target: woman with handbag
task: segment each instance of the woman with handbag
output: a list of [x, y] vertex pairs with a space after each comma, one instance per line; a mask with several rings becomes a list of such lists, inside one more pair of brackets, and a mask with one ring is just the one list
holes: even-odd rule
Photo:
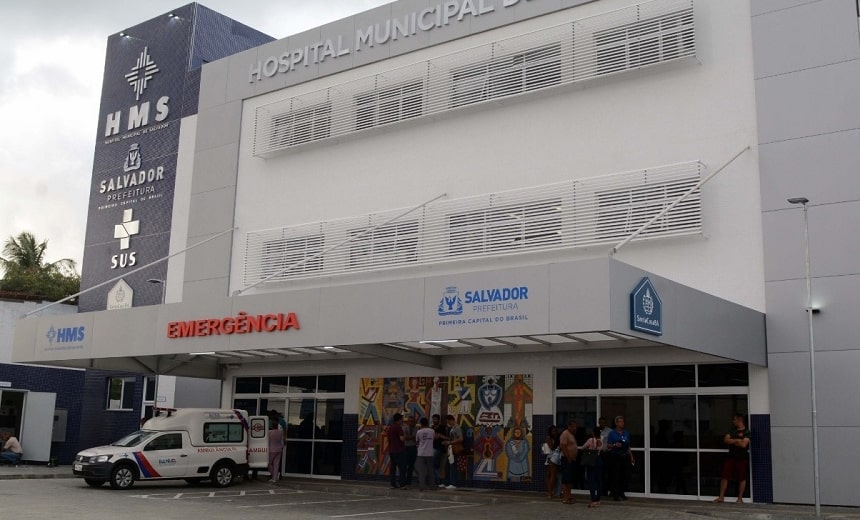
[[590, 499], [589, 508], [600, 506], [600, 499], [602, 491], [602, 471], [603, 462], [600, 455], [604, 448], [601, 436], [601, 430], [598, 428], [592, 428], [592, 437], [587, 440], [583, 446], [583, 451], [581, 463], [586, 469], [588, 485], [589, 485]]
[[546, 457], [545, 463], [546, 473], [546, 481], [547, 498], [550, 499], [561, 496], [561, 492], [560, 488], [561, 482], [558, 476], [558, 470], [559, 466], [551, 461], [553, 452], [558, 448], [559, 433], [556, 425], [551, 425], [548, 430], [546, 440], [542, 447], [542, 452]]

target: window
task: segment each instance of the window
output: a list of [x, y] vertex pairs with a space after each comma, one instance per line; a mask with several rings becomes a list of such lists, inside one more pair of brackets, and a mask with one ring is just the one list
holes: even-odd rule
[[[387, 266], [417, 261], [418, 225], [417, 221], [398, 222], [384, 225], [350, 242], [349, 257], [349, 266], [354, 268], [381, 265]], [[363, 229], [356, 229], [349, 232], [350, 237], [356, 237], [367, 230]]]
[[107, 409], [112, 410], [132, 410], [134, 406], [135, 378], [127, 378], [116, 377], [108, 379], [108, 398]]
[[704, 364], [698, 366], [699, 380], [699, 386], [704, 387], [749, 386], [749, 375], [747, 365], [743, 363], [733, 363], [731, 364]]
[[155, 405], [156, 395], [157, 378], [154, 376], [148, 376], [143, 379], [144, 385], [142, 415], [142, 419], [148, 419], [153, 417], [153, 409]]
[[163, 450], [182, 449], [182, 435], [177, 433], [173, 434], [166, 434], [152, 440], [144, 449], [144, 451]]
[[695, 365], [670, 365], [668, 366], [652, 366], [648, 367], [648, 388], [668, 388], [691, 387], [695, 386]]
[[451, 106], [456, 107], [491, 99], [498, 98], [559, 84], [561, 80], [561, 47], [559, 43], [550, 45], [516, 54], [497, 57], [479, 64], [474, 64], [455, 70], [452, 74], [452, 97]]
[[[698, 179], [688, 179], [677, 183], [648, 185], [597, 193], [597, 207], [598, 213], [596, 235], [596, 239], [620, 239], [628, 237], [661, 211], [680, 197], [697, 183]], [[684, 229], [693, 226], [697, 226], [700, 219], [700, 197], [694, 193], [643, 231], [640, 237]]]
[[663, 16], [639, 21], [596, 33], [594, 37], [597, 61], [597, 75], [608, 74], [668, 61], [690, 55], [694, 55], [695, 49], [693, 10], [690, 8]]
[[556, 373], [556, 388], [561, 390], [574, 389], [598, 389], [598, 368], [576, 368], [574, 369], [558, 369]]
[[359, 130], [413, 118], [421, 115], [423, 106], [423, 83], [419, 80], [392, 87], [365, 93], [355, 96], [356, 114], [356, 129]]
[[527, 249], [561, 243], [561, 202], [559, 198], [522, 205], [494, 208], [473, 212], [450, 215], [449, 220], [449, 256], [456, 256]]
[[331, 130], [331, 104], [327, 102], [306, 108], [302, 108], [273, 116], [271, 123], [272, 128], [271, 143], [272, 147], [282, 147], [293, 146], [329, 137]]
[[326, 476], [337, 476], [342, 474], [344, 426], [344, 394], [346, 378], [341, 374], [323, 375], [290, 375], [236, 378], [236, 395], [233, 402], [234, 407], [264, 414], [269, 410], [277, 410], [287, 422], [287, 443], [285, 447], [285, 473], [290, 474]]
[[601, 388], [645, 388], [645, 367], [633, 367], [603, 367], [601, 370]]
[[204, 442], [211, 443], [235, 443], [244, 441], [244, 431], [242, 425], [238, 423], [222, 423], [209, 422], [204, 423], [203, 432]]
[[[322, 268], [323, 235], [310, 236], [272, 240], [264, 242], [262, 246], [261, 277], [276, 275], [288, 276], [292, 274], [318, 271]], [[303, 260], [307, 260], [285, 272], [284, 270]]]

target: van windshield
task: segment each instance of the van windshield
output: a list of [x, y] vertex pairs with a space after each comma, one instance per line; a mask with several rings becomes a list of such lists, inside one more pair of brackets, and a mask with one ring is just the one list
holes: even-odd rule
[[151, 431], [141, 430], [130, 434], [111, 444], [111, 446], [128, 447], [135, 446], [148, 439], [159, 432]]

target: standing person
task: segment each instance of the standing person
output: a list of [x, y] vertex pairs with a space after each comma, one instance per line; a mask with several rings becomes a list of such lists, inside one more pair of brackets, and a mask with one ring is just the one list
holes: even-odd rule
[[[392, 418], [392, 422], [387, 429], [388, 451], [390, 462], [390, 483], [392, 489], [399, 489], [405, 485], [405, 437], [401, 425], [403, 417], [400, 413], [395, 413]], [[398, 471], [400, 475], [399, 483], [397, 477]]]
[[571, 488], [574, 481], [577, 468], [576, 462], [578, 447], [575, 435], [577, 428], [577, 422], [574, 420], [569, 420], [566, 428], [561, 434], [559, 440], [562, 455], [561, 464], [562, 487], [563, 491], [563, 504], [571, 504], [576, 503], [571, 494]]
[[443, 441], [447, 439], [447, 432], [446, 425], [441, 423], [441, 416], [435, 413], [432, 417], [432, 427], [436, 433], [433, 443], [433, 464], [435, 481], [435, 485], [439, 485], [442, 484], [441, 469], [444, 458], [444, 450]]
[[436, 433], [434, 429], [429, 427], [428, 421], [426, 417], [422, 417], [419, 421], [420, 426], [415, 435], [415, 439], [417, 446], [417, 454], [416, 467], [418, 475], [418, 487], [420, 491], [430, 490], [435, 486], [434, 479], [433, 463], [434, 459], [434, 444]]
[[546, 440], [542, 449], [543, 452], [546, 457], [545, 463], [546, 471], [546, 482], [547, 498], [550, 499], [560, 496], [561, 479], [559, 477], [558, 472], [559, 466], [551, 462], [551, 454], [559, 445], [559, 435], [557, 425], [552, 425], [548, 428]]
[[13, 436], [9, 430], [2, 433], [2, 451], [0, 451], [0, 460], [6, 463], [13, 464], [17, 464], [20, 462], [22, 455], [22, 448], [17, 438]]
[[268, 469], [271, 476], [269, 482], [274, 483], [280, 479], [280, 469], [285, 439], [284, 432], [280, 427], [277, 420], [270, 422], [270, 428], [268, 432]]
[[414, 416], [408, 415], [403, 426], [405, 450], [404, 457], [404, 464], [405, 472], [402, 486], [407, 489], [411, 486], [412, 478], [415, 469], [415, 465], [417, 457], [417, 448], [415, 435], [417, 431]]
[[607, 435], [607, 444], [609, 467], [609, 484], [613, 500], [627, 500], [626, 491], [632, 467], [635, 462], [630, 447], [630, 433], [624, 428], [625, 421], [623, 416], [617, 416], [614, 421], [616, 427]]
[[604, 445], [602, 440], [600, 427], [599, 426], [592, 429], [592, 436], [587, 440], [583, 446], [583, 450], [587, 453], [591, 452], [596, 453], [594, 464], [593, 466], [586, 466], [587, 478], [590, 495], [590, 502], [588, 507], [599, 507], [602, 489], [603, 460], [601, 456], [603, 451]]
[[729, 479], [733, 478], [738, 481], [738, 494], [737, 503], [742, 503], [747, 481], [748, 457], [750, 441], [750, 431], [746, 428], [744, 416], [736, 413], [733, 417], [733, 428], [724, 435], [724, 442], [728, 447], [728, 452], [723, 465], [719, 497], [714, 500], [715, 503], [723, 503]]
[[608, 469], [609, 465], [607, 448], [608, 446], [608, 435], [612, 429], [607, 426], [607, 419], [601, 416], [598, 420], [598, 428], [599, 430], [603, 448], [600, 454], [603, 464], [601, 489], [604, 496], [607, 494], [609, 486], [608, 485]]
[[455, 483], [458, 475], [457, 468], [457, 455], [465, 448], [463, 447], [464, 439], [462, 429], [456, 422], [455, 416], [448, 414], [446, 418], [448, 429], [446, 437], [442, 444], [447, 450], [447, 461], [445, 477], [443, 483], [438, 487], [443, 487], [447, 489], [456, 489]]

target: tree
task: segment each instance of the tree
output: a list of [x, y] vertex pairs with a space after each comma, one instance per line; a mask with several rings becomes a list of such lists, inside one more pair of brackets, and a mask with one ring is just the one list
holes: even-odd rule
[[20, 233], [17, 237], [9, 237], [4, 244], [0, 265], [4, 274], [0, 282], [0, 290], [30, 297], [36, 296], [51, 301], [56, 301], [78, 292], [80, 287], [80, 278], [75, 269], [75, 260], [66, 258], [51, 262], [45, 262], [45, 252], [47, 248], [47, 239], [39, 242], [33, 234], [25, 231]]

